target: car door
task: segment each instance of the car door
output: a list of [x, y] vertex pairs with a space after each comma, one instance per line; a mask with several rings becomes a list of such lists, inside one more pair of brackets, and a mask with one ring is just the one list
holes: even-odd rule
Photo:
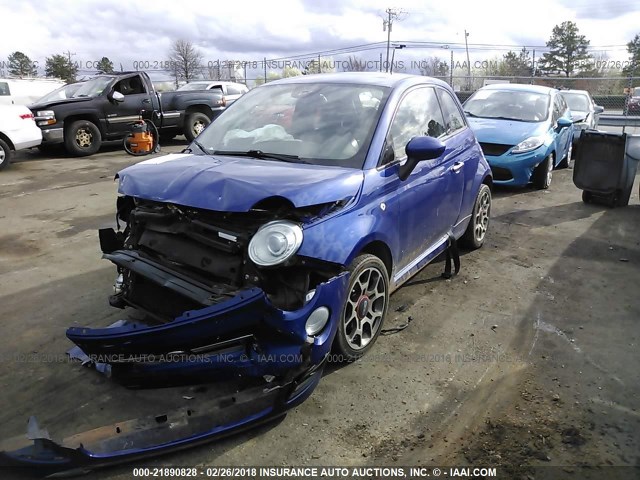
[[[566, 154], [573, 136], [573, 131], [571, 127], [558, 128], [556, 119], [557, 142], [556, 155], [556, 162], [559, 162]], [[562, 95], [556, 93], [554, 100], [554, 104], [557, 104], [558, 112], [558, 118], [563, 117], [569, 120], [571, 120], [568, 106]]]
[[112, 87], [111, 91], [121, 93], [124, 97], [124, 101], [120, 102], [111, 101], [105, 102], [105, 117], [107, 121], [107, 128], [110, 135], [119, 136], [123, 136], [130, 131], [130, 124], [138, 119], [143, 110], [152, 110], [150, 95], [144, 82], [140, 75], [136, 74], [121, 79]]
[[430, 136], [443, 139], [446, 147], [445, 151], [441, 157], [420, 162], [405, 181], [400, 181], [397, 175], [390, 176], [389, 181], [394, 182], [399, 200], [398, 226], [399, 232], [399, 250], [398, 271], [413, 263], [421, 254], [442, 241], [457, 219], [462, 198], [463, 182], [462, 164], [458, 164], [456, 142], [448, 138], [440, 105], [434, 87], [419, 87], [408, 92], [400, 102], [389, 128], [385, 148], [384, 160], [402, 162], [406, 161], [405, 147], [410, 140], [417, 136]]

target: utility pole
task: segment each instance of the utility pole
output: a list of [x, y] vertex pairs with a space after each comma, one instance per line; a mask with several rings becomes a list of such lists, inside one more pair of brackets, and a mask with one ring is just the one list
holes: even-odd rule
[[469, 34], [465, 28], [464, 34], [465, 32], [465, 45], [467, 61], [467, 68], [468, 72], [467, 83], [467, 90], [470, 91], [471, 89], [471, 75], [470, 62], [468, 44], [467, 37], [468, 39]]
[[396, 20], [400, 20], [399, 17], [404, 11], [397, 11], [391, 8], [386, 8], [385, 13], [387, 14], [387, 18], [383, 20], [383, 32], [386, 31], [387, 35], [386, 58], [385, 71], [389, 73], [389, 65], [390, 43], [390, 39], [392, 28], [393, 22]]

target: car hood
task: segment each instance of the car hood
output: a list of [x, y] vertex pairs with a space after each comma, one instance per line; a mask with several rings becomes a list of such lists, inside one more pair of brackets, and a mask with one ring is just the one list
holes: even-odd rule
[[363, 171], [355, 169], [289, 163], [248, 158], [181, 154], [172, 154], [142, 162], [121, 171], [116, 176], [120, 179], [119, 192], [126, 195], [157, 201], [218, 211], [235, 212], [246, 212], [261, 200], [274, 196], [286, 198], [296, 207], [301, 207], [343, 200], [357, 195], [363, 182]]
[[35, 103], [28, 106], [32, 111], [43, 110], [62, 104], [79, 103], [89, 101], [95, 97], [79, 97], [77, 98], [70, 98], [57, 100], [49, 102], [39, 103]]
[[584, 120], [588, 116], [589, 112], [585, 111], [573, 110], [571, 112], [571, 117], [572, 121], [577, 122], [575, 121], [580, 121]]
[[528, 137], [544, 135], [548, 128], [548, 122], [524, 122], [508, 120], [467, 117], [467, 119], [479, 142], [493, 143], [509, 145], [517, 145]]

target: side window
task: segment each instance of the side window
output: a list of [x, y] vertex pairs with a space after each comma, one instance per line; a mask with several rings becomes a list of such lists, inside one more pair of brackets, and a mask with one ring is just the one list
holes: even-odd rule
[[447, 135], [465, 127], [465, 122], [455, 101], [449, 93], [441, 89], [436, 89], [444, 117], [444, 123]]
[[245, 92], [239, 87], [241, 86], [229, 85], [227, 87], [227, 94], [230, 95], [239, 95]]
[[[385, 153], [384, 164], [394, 159], [402, 159], [406, 157], [405, 148], [408, 142], [416, 136], [423, 136], [440, 137], [446, 132], [444, 121], [437, 97], [433, 88], [420, 88], [412, 91], [403, 98], [392, 121], [387, 138], [387, 146]], [[387, 151], [393, 150], [393, 158]]]
[[0, 96], [9, 96], [11, 95], [8, 83], [6, 82], [0, 82]]
[[114, 85], [114, 90], [119, 92], [126, 96], [128, 95], [145, 94], [146, 90], [144, 84], [139, 76], [135, 76], [121, 80]]
[[562, 116], [562, 112], [558, 95], [557, 94], [554, 98], [553, 111], [552, 118], [552, 122], [555, 124], [560, 117]]

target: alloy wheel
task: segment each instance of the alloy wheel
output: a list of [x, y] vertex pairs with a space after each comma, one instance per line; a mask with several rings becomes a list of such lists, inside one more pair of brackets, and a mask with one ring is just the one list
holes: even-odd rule
[[369, 267], [360, 272], [349, 293], [343, 319], [343, 328], [348, 345], [355, 350], [363, 350], [375, 336], [381, 324], [386, 305], [386, 283], [382, 274], [376, 267]]

